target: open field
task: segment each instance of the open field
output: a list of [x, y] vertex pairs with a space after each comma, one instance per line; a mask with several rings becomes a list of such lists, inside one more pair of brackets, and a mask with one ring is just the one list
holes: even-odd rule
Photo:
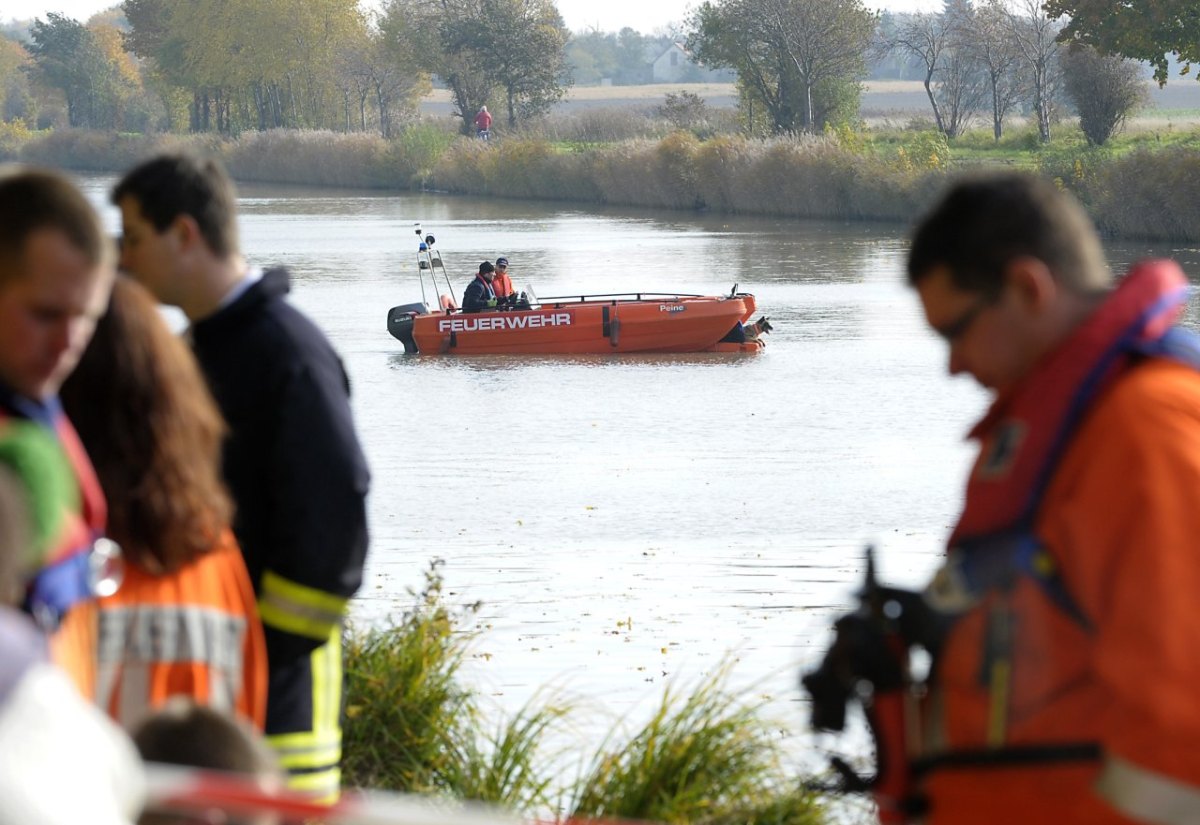
[[[668, 93], [686, 90], [701, 97], [711, 106], [719, 108], [736, 106], [736, 91], [733, 84], [696, 84], [655, 84], [636, 86], [580, 86], [570, 88], [557, 109], [568, 112], [588, 108], [652, 107], [661, 104]], [[902, 124], [912, 117], [928, 116], [931, 108], [921, 81], [886, 80], [865, 82], [860, 109], [861, 115], [871, 123], [890, 122]], [[1151, 81], [1147, 81], [1151, 104], [1131, 127], [1152, 129], [1200, 125], [1200, 82], [1187, 78], [1177, 78], [1161, 89]], [[421, 110], [427, 114], [450, 114], [452, 110], [448, 91], [439, 88], [424, 100]]]

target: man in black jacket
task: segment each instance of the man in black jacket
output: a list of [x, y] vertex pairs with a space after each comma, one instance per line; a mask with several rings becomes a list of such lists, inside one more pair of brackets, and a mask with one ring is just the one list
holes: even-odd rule
[[269, 675], [266, 733], [294, 787], [326, 801], [336, 799], [340, 782], [341, 626], [346, 604], [360, 586], [367, 547], [366, 498], [369, 476], [350, 413], [348, 380], [340, 359], [319, 329], [284, 299], [290, 285], [286, 269], [260, 271], [248, 267], [238, 251], [235, 189], [218, 164], [180, 154], [156, 157], [129, 172], [112, 193], [123, 219], [122, 266], [166, 304], [180, 307], [188, 318], [193, 348], [231, 430], [224, 452], [224, 473], [237, 507], [234, 528], [256, 590], [267, 643]]
[[497, 296], [492, 286], [495, 270], [492, 263], [485, 261], [480, 264], [479, 269], [474, 279], [469, 283], [464, 292], [462, 307], [462, 311], [470, 313], [496, 308], [498, 304]]

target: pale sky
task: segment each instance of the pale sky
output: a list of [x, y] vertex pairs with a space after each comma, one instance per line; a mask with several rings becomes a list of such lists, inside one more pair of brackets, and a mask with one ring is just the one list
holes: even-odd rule
[[[626, 26], [645, 33], [651, 33], [674, 21], [681, 21], [686, 17], [689, 7], [698, 4], [701, 0], [557, 0], [557, 5], [569, 29], [576, 31], [593, 28], [606, 32], [617, 31]], [[49, 12], [56, 12], [84, 22], [95, 12], [111, 7], [114, 3], [109, 0], [0, 0], [0, 21], [44, 17]], [[865, 0], [864, 4], [869, 8], [884, 8], [894, 11], [937, 11], [943, 7], [942, 0]]]

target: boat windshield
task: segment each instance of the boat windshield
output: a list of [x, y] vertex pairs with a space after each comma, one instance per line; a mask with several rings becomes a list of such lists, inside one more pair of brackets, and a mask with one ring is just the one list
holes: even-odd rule
[[523, 293], [527, 299], [531, 309], [537, 309], [540, 305], [532, 286], [530, 284], [526, 284], [523, 288]]

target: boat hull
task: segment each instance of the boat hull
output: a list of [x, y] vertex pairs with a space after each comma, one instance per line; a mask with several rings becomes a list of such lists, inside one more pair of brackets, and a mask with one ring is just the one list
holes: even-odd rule
[[389, 328], [401, 341], [410, 338], [418, 352], [466, 355], [512, 354], [565, 354], [703, 352], [715, 347], [739, 321], [747, 321], [756, 308], [752, 295], [742, 294], [730, 296], [668, 298], [661, 300], [566, 301], [542, 304], [538, 309], [466, 313], [410, 314], [411, 324], [389, 321]]

